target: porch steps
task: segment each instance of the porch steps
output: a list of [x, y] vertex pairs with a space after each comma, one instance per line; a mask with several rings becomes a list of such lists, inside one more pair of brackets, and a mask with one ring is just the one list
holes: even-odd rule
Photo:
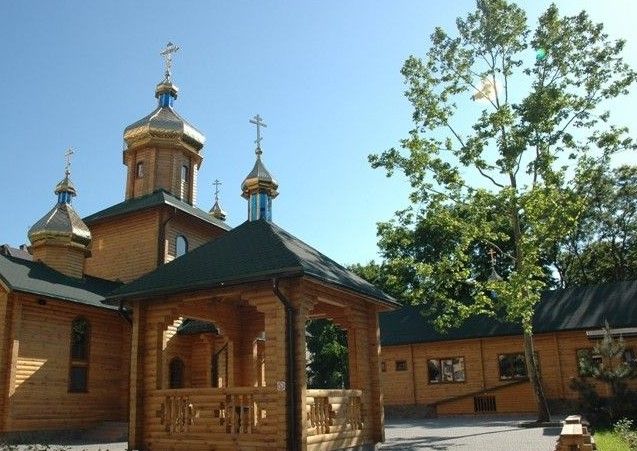
[[96, 426], [83, 432], [82, 437], [83, 440], [90, 441], [94, 443], [113, 443], [127, 441], [128, 437], [128, 422], [108, 421], [104, 421]]

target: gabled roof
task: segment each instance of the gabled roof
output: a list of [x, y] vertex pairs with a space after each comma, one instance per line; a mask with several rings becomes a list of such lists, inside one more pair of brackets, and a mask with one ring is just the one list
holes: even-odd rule
[[[558, 290], [546, 291], [536, 307], [533, 323], [534, 333], [540, 333], [584, 329], [600, 329], [606, 320], [612, 328], [633, 327], [637, 326], [637, 281], [619, 282]], [[504, 323], [495, 318], [480, 316], [469, 319], [461, 327], [448, 330], [446, 333], [437, 332], [427, 319], [422, 316], [416, 307], [408, 306], [395, 311], [380, 313], [381, 344], [386, 346], [391, 345], [512, 335], [518, 335], [522, 333], [521, 327], [510, 323]]]
[[178, 209], [192, 216], [194, 216], [208, 223], [215, 225], [224, 230], [231, 230], [230, 226], [202, 210], [182, 201], [171, 194], [164, 190], [158, 190], [150, 194], [143, 196], [129, 199], [88, 216], [83, 219], [85, 223], [89, 224], [104, 219], [134, 212], [161, 205], [167, 205]]
[[41, 263], [14, 257], [0, 255], [0, 279], [10, 290], [58, 299], [103, 308], [108, 308], [102, 302], [105, 296], [122, 284], [88, 276], [81, 279], [69, 277]]
[[161, 295], [235, 284], [244, 282], [268, 280], [277, 277], [310, 276], [318, 280], [374, 298], [386, 304], [397, 305], [393, 298], [274, 224], [263, 220], [259, 220], [245, 223], [216, 239], [205, 244], [115, 291], [109, 298], [109, 302], [124, 298], [148, 298]]

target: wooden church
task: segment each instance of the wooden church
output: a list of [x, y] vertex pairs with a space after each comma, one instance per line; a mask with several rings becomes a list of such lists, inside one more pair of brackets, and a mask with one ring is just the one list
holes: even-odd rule
[[[196, 207], [197, 174], [202, 162], [203, 134], [183, 119], [173, 107], [178, 91], [171, 78], [169, 46], [165, 78], [156, 86], [157, 109], [125, 129], [123, 158], [127, 173], [124, 201], [81, 219], [70, 203], [77, 192], [70, 179], [69, 162], [63, 180], [55, 187], [56, 203], [28, 232], [29, 248], [0, 247], [0, 398], [0, 433], [90, 427], [104, 421], [129, 421], [129, 449], [159, 450], [370, 449], [383, 440], [383, 410], [380, 380], [380, 347], [378, 313], [396, 307], [393, 299], [272, 222], [272, 202], [279, 186], [263, 164], [259, 132], [256, 143], [256, 162], [240, 187], [248, 205], [248, 220], [234, 229], [228, 226], [218, 199], [209, 213]], [[307, 389], [305, 331], [306, 321], [326, 317], [347, 331], [350, 375], [348, 389], [313, 390]], [[263, 126], [260, 116], [251, 122]]]

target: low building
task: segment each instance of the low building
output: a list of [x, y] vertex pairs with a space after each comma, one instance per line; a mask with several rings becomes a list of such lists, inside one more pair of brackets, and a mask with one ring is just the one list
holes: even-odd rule
[[[419, 406], [428, 408], [438, 414], [456, 414], [530, 412], [537, 411], [531, 387], [526, 376], [521, 328], [511, 324], [502, 323], [495, 318], [476, 317], [469, 320], [459, 328], [440, 333], [413, 307], [405, 307], [399, 310], [383, 313], [380, 320], [382, 349], [381, 372], [385, 405], [393, 407]], [[636, 363], [637, 341], [637, 280], [617, 283], [552, 291], [546, 293], [536, 308], [534, 320], [534, 342], [546, 396], [553, 404], [576, 399], [578, 394], [569, 388], [569, 380], [579, 376], [578, 356], [590, 352], [601, 337], [601, 329], [607, 320], [615, 334], [624, 336], [626, 345], [625, 360]], [[637, 379], [630, 384], [637, 389]], [[604, 394], [605, 386], [598, 389]]]

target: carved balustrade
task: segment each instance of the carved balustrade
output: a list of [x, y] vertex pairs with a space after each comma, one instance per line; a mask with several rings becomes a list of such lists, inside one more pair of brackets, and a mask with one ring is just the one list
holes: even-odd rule
[[159, 421], [158, 433], [176, 438], [180, 436], [204, 436], [218, 435], [229, 436], [265, 436], [273, 434], [274, 428], [268, 427], [267, 416], [268, 406], [274, 406], [281, 394], [276, 392], [276, 388], [264, 387], [234, 387], [230, 388], [176, 389], [157, 390], [152, 393], [151, 403], [155, 410], [155, 416]]
[[321, 390], [311, 389], [307, 390], [306, 407], [308, 416], [307, 433], [308, 437], [329, 434], [333, 434], [359, 431], [363, 429], [364, 421], [362, 414], [361, 390]]

